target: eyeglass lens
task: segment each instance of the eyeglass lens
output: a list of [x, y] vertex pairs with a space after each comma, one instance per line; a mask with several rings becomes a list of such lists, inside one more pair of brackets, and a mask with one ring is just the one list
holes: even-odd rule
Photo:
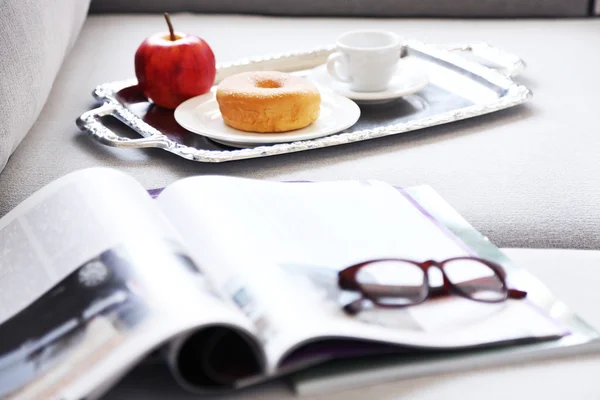
[[425, 284], [425, 275], [422, 269], [417, 265], [402, 261], [393, 260], [389, 261], [378, 261], [370, 263], [366, 265], [357, 272], [356, 279], [364, 293], [368, 293], [372, 298], [381, 304], [393, 306], [397, 306], [415, 304], [421, 302], [426, 298], [428, 290]]
[[465, 295], [473, 299], [481, 301], [488, 301], [490, 302], [503, 300], [506, 296], [506, 290], [502, 280], [497, 275], [494, 270], [480, 261], [468, 259], [459, 259], [446, 262], [444, 265], [444, 271], [449, 281]]

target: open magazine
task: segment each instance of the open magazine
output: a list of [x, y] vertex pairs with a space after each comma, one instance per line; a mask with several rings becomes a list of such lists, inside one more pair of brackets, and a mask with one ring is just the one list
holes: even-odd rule
[[[429, 187], [398, 189], [379, 181], [347, 181], [312, 183], [283, 183], [214, 176], [187, 178], [168, 186], [155, 199], [131, 177], [117, 171], [99, 168], [74, 172], [46, 186], [0, 220], [0, 397], [11, 399], [97, 399], [134, 366], [151, 354], [164, 359], [179, 385], [198, 392], [229, 390], [316, 367], [332, 360], [357, 359], [373, 355], [463, 353], [485, 348], [511, 348], [523, 343], [542, 342], [564, 346], [585, 343], [598, 336], [524, 270], [511, 264], [493, 245], [470, 227]], [[343, 306], [355, 300], [358, 294], [338, 287], [338, 271], [360, 262], [380, 258], [406, 258], [418, 261], [441, 260], [459, 256], [478, 256], [502, 263], [510, 285], [529, 292], [527, 298], [486, 305], [454, 295], [433, 299], [416, 306], [391, 309], [368, 307], [355, 315], [344, 313]], [[441, 284], [441, 275], [429, 275], [432, 285]]]

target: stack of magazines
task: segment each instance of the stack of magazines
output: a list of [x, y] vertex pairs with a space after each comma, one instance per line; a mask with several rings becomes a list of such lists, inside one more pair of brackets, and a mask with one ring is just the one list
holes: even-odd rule
[[[300, 392], [307, 393], [375, 381], [385, 376], [393, 379], [462, 368], [477, 359], [479, 365], [513, 361], [526, 354], [530, 358], [573, 353], [596, 341], [599, 336], [522, 267], [515, 265], [470, 225], [428, 186], [400, 189], [379, 181], [273, 182], [214, 176], [197, 177], [179, 180], [154, 197], [128, 175], [109, 169], [89, 169], [67, 175], [43, 188], [0, 220], [0, 397], [12, 399], [98, 399], [136, 365], [158, 358], [169, 367], [173, 379], [186, 389], [203, 394], [232, 390], [282, 376], [292, 378]], [[497, 288], [474, 288], [485, 277], [473, 276], [473, 268], [456, 269], [456, 274], [471, 285], [459, 284], [442, 273], [445, 259], [478, 260], [491, 267]], [[367, 269], [376, 260], [405, 260], [414, 267], [415, 280], [392, 265], [387, 269]], [[411, 283], [412, 296], [397, 295]], [[395, 371], [393, 375], [381, 374], [382, 368]], [[512, 298], [514, 289], [523, 295]], [[432, 296], [444, 288], [445, 295]]]

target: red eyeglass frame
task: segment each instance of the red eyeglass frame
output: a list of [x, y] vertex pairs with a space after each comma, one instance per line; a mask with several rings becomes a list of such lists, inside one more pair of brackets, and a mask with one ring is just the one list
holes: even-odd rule
[[[411, 260], [396, 258], [385, 258], [365, 261], [346, 268], [338, 273], [338, 284], [341, 289], [348, 290], [357, 291], [361, 293], [362, 297], [344, 306], [344, 311], [353, 315], [361, 311], [363, 299], [367, 299], [377, 306], [383, 308], [400, 308], [417, 305], [426, 301], [427, 299], [454, 294], [471, 300], [486, 303], [497, 303], [505, 301], [510, 298], [513, 299], [522, 299], [527, 296], [527, 292], [516, 289], [509, 288], [506, 281], [506, 273], [500, 265], [491, 261], [476, 257], [465, 256], [451, 258], [441, 261], [429, 260], [422, 262], [418, 262]], [[366, 266], [378, 262], [384, 262], [386, 261], [395, 261], [409, 263], [421, 268], [424, 274], [424, 284], [427, 290], [427, 294], [418, 302], [407, 304], [387, 304], [379, 302], [377, 297], [365, 290], [358, 281], [356, 277], [359, 271]], [[502, 298], [490, 300], [478, 299], [472, 297], [459, 287], [451, 282], [444, 270], [444, 265], [450, 261], [467, 260], [480, 262], [490, 268], [499, 279], [502, 284], [502, 288], [504, 295]], [[437, 268], [441, 271], [443, 278], [443, 285], [439, 287], [430, 288], [428, 272], [429, 268]]]

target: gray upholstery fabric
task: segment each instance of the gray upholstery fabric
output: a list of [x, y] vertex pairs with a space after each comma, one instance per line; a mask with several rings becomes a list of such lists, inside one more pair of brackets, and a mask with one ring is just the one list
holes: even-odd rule
[[598, 0], [594, 0], [594, 6], [593, 11], [595, 15], [600, 15], [600, 1]]
[[[374, 386], [308, 397], [312, 400], [402, 399], [421, 400], [455, 399], [468, 400], [542, 399], [547, 400], [580, 399], [598, 399], [597, 371], [600, 367], [600, 355], [593, 355], [564, 358], [537, 363], [525, 360], [518, 365], [513, 364], [495, 368], [481, 368], [475, 365], [471, 371], [387, 383]], [[597, 310], [600, 294], [595, 285], [600, 279], [600, 251], [506, 249], [507, 255], [521, 265], [526, 267], [545, 283], [553, 293], [594, 327], [600, 330], [600, 314]], [[159, 365], [138, 368], [106, 395], [102, 400], [157, 400], [161, 399], [178, 400], [206, 399], [215, 400], [289, 400], [298, 399], [283, 382], [278, 381], [256, 387], [241, 393], [222, 396], [199, 397], [188, 393], [177, 387], [166, 369]]]
[[480, 17], [545, 16], [584, 16], [588, 14], [588, 0], [388, 0], [232, 0], [217, 1], [213, 0], [131, 0], [127, 1], [113, 0], [93, 0], [91, 10], [95, 12], [169, 12], [183, 11], [207, 13], [235, 13], [310, 16], [366, 16], [389, 17], [438, 16], [447, 17]]
[[397, 136], [331, 148], [266, 158], [218, 164], [193, 163], [158, 149], [141, 150], [113, 149], [97, 143], [78, 131], [74, 122], [76, 117], [95, 105], [90, 93], [97, 84], [134, 76], [133, 55], [140, 42], [148, 35], [164, 29], [162, 16], [93, 16], [88, 19], [78, 41], [65, 61], [45, 107], [36, 123], [0, 175], [0, 215], [4, 214], [43, 185], [71, 171], [92, 166], [110, 166], [131, 174], [147, 188], [163, 186], [179, 178], [196, 174], [219, 174], [278, 180], [380, 179], [398, 185], [430, 184], [477, 228], [498, 245], [512, 247], [600, 248], [600, 146], [595, 109], [600, 102], [600, 56], [597, 51], [600, 20], [433, 20], [307, 19], [236, 16], [178, 15], [172, 17], [177, 30], [199, 34], [210, 43], [219, 62], [268, 53], [310, 48], [333, 42], [336, 36], [349, 29], [375, 27], [392, 30], [433, 43], [485, 41], [520, 55], [528, 62], [528, 68], [519, 80], [530, 87], [536, 95], [527, 105], [484, 117]]
[[68, 50], [74, 42], [86, 16], [89, 0], [5, 0], [0, 7], [0, 172], [4, 166], [8, 158], [36, 120], [50, 91], [54, 79]]

